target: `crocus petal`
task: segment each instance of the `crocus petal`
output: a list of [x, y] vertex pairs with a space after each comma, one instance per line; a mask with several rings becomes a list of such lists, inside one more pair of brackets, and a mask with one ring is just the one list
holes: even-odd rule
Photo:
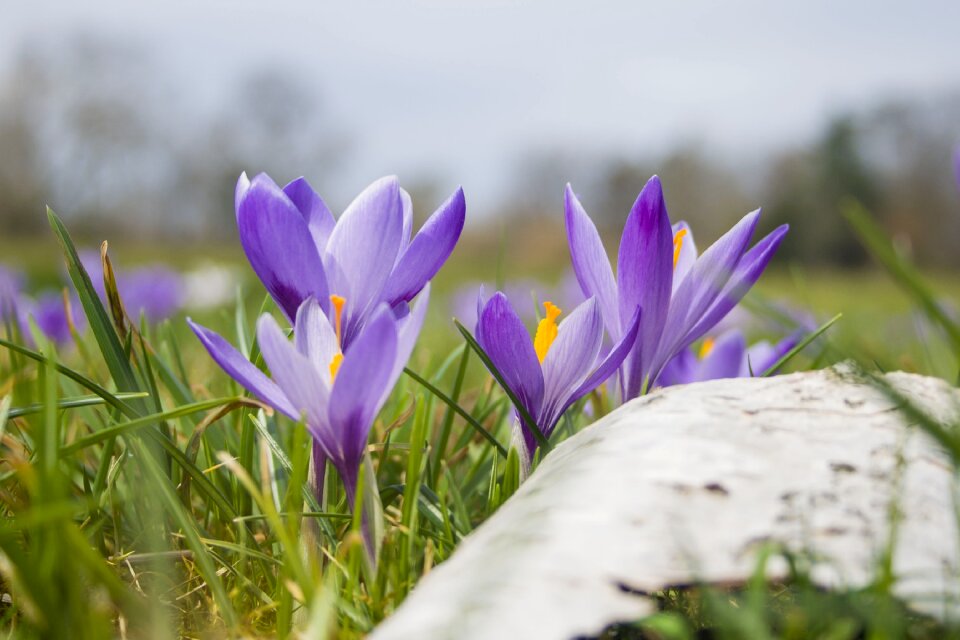
[[672, 289], [675, 293], [680, 284], [690, 271], [697, 258], [698, 254], [692, 231], [689, 226], [685, 221], [681, 221], [673, 225], [672, 230], [675, 238], [679, 231], [684, 230], [685, 234], [682, 239], [681, 246], [674, 269]]
[[[303, 302], [297, 312], [294, 335], [295, 345], [299, 352], [308, 357], [316, 369], [321, 372], [328, 370], [335, 355], [340, 353], [340, 347], [333, 327], [317, 301], [311, 297]], [[327, 377], [321, 376], [325, 382]]]
[[625, 364], [627, 397], [638, 395], [664, 328], [672, 290], [673, 266], [673, 233], [664, 201], [661, 184], [658, 176], [653, 176], [640, 193], [625, 224], [618, 257], [617, 276], [619, 310], [621, 321], [625, 323], [638, 306], [643, 310], [640, 326], [640, 337]]
[[788, 225], [782, 225], [766, 236], [745, 254], [738, 264], [733, 275], [710, 307], [690, 331], [684, 341], [688, 344], [702, 336], [727, 315], [757, 281], [769, 263], [788, 230]]
[[294, 413], [297, 419], [305, 412], [308, 429], [319, 439], [330, 440], [330, 433], [327, 427], [325, 409], [328, 397], [327, 385], [318, 370], [307, 357], [300, 353], [289, 340], [270, 314], [263, 314], [257, 324], [257, 335], [262, 354], [274, 380], [296, 409]]
[[576, 389], [592, 370], [600, 350], [603, 337], [603, 322], [596, 299], [592, 297], [577, 307], [559, 324], [557, 336], [550, 348], [542, 364], [544, 383], [544, 400], [539, 425], [549, 434], [560, 415], [554, 412], [563, 405], [567, 395]]
[[328, 411], [330, 423], [337, 434], [342, 448], [340, 454], [330, 456], [343, 475], [355, 471], [362, 457], [372, 423], [386, 398], [391, 374], [396, 358], [398, 340], [395, 322], [389, 308], [383, 305], [375, 312], [346, 353], [333, 386]]
[[614, 340], [621, 335], [621, 323], [617, 300], [617, 288], [609, 260], [596, 227], [585, 211], [572, 189], [571, 185], [567, 184], [565, 192], [565, 222], [570, 253], [574, 271], [584, 295], [588, 297], [596, 297], [608, 332]]
[[639, 195], [625, 223], [618, 254], [617, 279], [620, 319], [626, 323], [638, 306], [644, 310], [641, 322], [641, 341], [646, 345], [655, 344], [659, 338], [669, 305], [673, 272], [672, 258], [673, 252], [673, 234], [663, 196], [662, 187], [658, 176], [652, 176]]
[[265, 173], [255, 177], [239, 205], [238, 222], [241, 243], [253, 269], [289, 320], [293, 320], [300, 305], [307, 297], [314, 296], [324, 307], [328, 298], [327, 281], [322, 263], [303, 217], [283, 191]]
[[235, 214], [239, 223], [239, 214], [241, 201], [250, 187], [250, 181], [246, 173], [247, 172], [242, 172], [238, 179], [235, 189]]
[[701, 255], [678, 289], [671, 303], [659, 349], [648, 369], [651, 384], [655, 381], [664, 363], [697, 338], [692, 331], [724, 289], [742, 258], [758, 221], [761, 211], [757, 210], [745, 216]]
[[400, 190], [402, 217], [402, 224], [401, 243], [397, 258], [398, 261], [409, 245], [412, 236], [413, 218], [413, 208], [412, 199], [410, 195], [406, 190], [401, 188]]
[[462, 189], [458, 188], [437, 210], [427, 221], [411, 242], [399, 260], [386, 287], [383, 298], [390, 304], [411, 300], [437, 272], [451, 254], [461, 234], [465, 219], [465, 201]]
[[725, 334], [716, 340], [712, 349], [700, 362], [695, 377], [695, 381], [702, 381], [738, 377], [745, 355], [746, 347], [744, 338], [742, 333], [738, 331], [732, 331]]
[[497, 292], [488, 301], [481, 314], [479, 323], [482, 340], [481, 345], [503, 377], [506, 384], [518, 398], [526, 410], [534, 419], [539, 414], [544, 394], [544, 381], [540, 365], [530, 337], [525, 327], [506, 297], [502, 292]]
[[477, 341], [482, 345], [483, 343], [483, 339], [481, 335], [481, 329], [482, 329], [480, 321], [485, 306], [487, 301], [485, 293], [485, 288], [483, 284], [480, 284], [477, 295], [476, 304], [476, 319], [474, 331], [474, 335]]
[[187, 322], [213, 359], [225, 372], [259, 399], [292, 419], [296, 420], [300, 419], [300, 413], [279, 387], [220, 335], [198, 324], [187, 318]]
[[347, 207], [330, 236], [324, 261], [330, 284], [330, 291], [345, 298], [342, 333], [344, 345], [349, 344], [359, 331], [363, 319], [379, 300], [385, 284], [394, 266], [400, 246], [403, 223], [399, 187], [396, 177], [386, 177], [370, 185]]
[[588, 376], [570, 396], [561, 408], [558, 415], [562, 415], [572, 404], [604, 382], [619, 368], [635, 342], [639, 333], [641, 315], [643, 315], [639, 306], [627, 324], [627, 330], [618, 342], [616, 342], [610, 351], [589, 377]]
[[307, 223], [308, 228], [317, 248], [318, 254], [322, 255], [335, 225], [335, 219], [325, 203], [309, 184], [305, 178], [301, 177], [285, 185], [283, 191], [300, 212]]
[[427, 283], [408, 315], [397, 321], [398, 333], [398, 343], [395, 361], [387, 386], [386, 395], [388, 395], [403, 371], [412, 353], [418, 338], [428, 309], [430, 294], [430, 284]]

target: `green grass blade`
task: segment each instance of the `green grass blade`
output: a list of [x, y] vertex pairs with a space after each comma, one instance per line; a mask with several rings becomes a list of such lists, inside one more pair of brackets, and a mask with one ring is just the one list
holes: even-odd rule
[[193, 552], [197, 568], [209, 588], [228, 627], [234, 628], [238, 625], [239, 619], [225, 588], [217, 573], [209, 552], [196, 528], [196, 523], [191, 514], [186, 511], [169, 479], [160, 468], [156, 459], [143, 443], [133, 440], [132, 445], [137, 454], [137, 458], [151, 482], [151, 489], [155, 491], [171, 517], [183, 533], [187, 545]]
[[[61, 410], [68, 409], [91, 406], [102, 405], [108, 402], [103, 398], [96, 395], [87, 395], [78, 397], [64, 399], [57, 402], [57, 408]], [[36, 414], [43, 410], [45, 405], [36, 403], [28, 406], [9, 409], [8, 417], [13, 418]], [[115, 397], [122, 400], [147, 397], [149, 394], [145, 392], [126, 392], [115, 394]]]
[[[440, 436], [437, 442], [434, 464], [434, 474], [431, 480], [431, 486], [436, 486], [439, 480], [441, 463], [446, 452], [455, 415], [453, 409], [448, 406], [442, 422]], [[450, 397], [455, 403], [459, 403], [461, 393], [469, 359], [470, 350], [464, 346], [452, 392]]]
[[[110, 405], [116, 408], [129, 417], [138, 417], [141, 413], [91, 379], [63, 365], [55, 364], [54, 367], [57, 372], [74, 381], [103, 399]], [[0, 346], [38, 362], [43, 362], [47, 359], [43, 354], [0, 338]]]
[[61, 448], [60, 455], [65, 456], [113, 437], [126, 434], [132, 431], [157, 423], [233, 404], [245, 404], [250, 402], [249, 398], [239, 397], [231, 397], [202, 401], [186, 405], [182, 405], [170, 410], [151, 414], [105, 428], [77, 439], [68, 445]]
[[859, 204], [851, 203], [844, 210], [844, 215], [861, 241], [874, 258], [882, 265], [900, 286], [919, 303], [927, 315], [941, 326], [948, 336], [956, 355], [960, 358], [960, 325], [949, 317], [913, 265], [898, 254], [890, 240], [879, 226]]
[[428, 390], [432, 394], [438, 398], [464, 419], [467, 423], [491, 444], [495, 447], [502, 457], [506, 458], [507, 454], [507, 450], [485, 427], [474, 419], [471, 415], [452, 399], [447, 396], [440, 390], [418, 374], [410, 369], [405, 367], [404, 372]]
[[89, 326], [95, 337], [108, 368], [118, 388], [123, 391], [139, 391], [140, 388], [123, 346], [87, 272], [84, 268], [70, 236], [62, 221], [49, 207], [47, 213], [49, 222], [65, 256], [68, 273], [73, 283], [87, 318]]
[[795, 346], [765, 371], [761, 373], [760, 377], [766, 377], [770, 376], [821, 335], [826, 332], [829, 328], [841, 318], [843, 314], [838, 314], [826, 322], [813, 332], [809, 334]]

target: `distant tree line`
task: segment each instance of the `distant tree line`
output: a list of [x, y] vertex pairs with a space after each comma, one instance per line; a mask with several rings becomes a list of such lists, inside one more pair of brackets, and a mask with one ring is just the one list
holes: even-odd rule
[[736, 161], [712, 155], [701, 145], [690, 142], [658, 157], [597, 157], [561, 150], [541, 151], [523, 158], [510, 215], [556, 217], [562, 199], [561, 186], [570, 180], [601, 229], [612, 241], [646, 179], [656, 172], [663, 178], [668, 206], [673, 219], [687, 219], [702, 240], [711, 242], [742, 214], [761, 206], [765, 212], [761, 222], [766, 230], [785, 222], [791, 223], [790, 239], [781, 246], [780, 256], [805, 264], [832, 267], [857, 267], [866, 263], [867, 257], [841, 215], [848, 202], [857, 200], [882, 222], [899, 247], [924, 266], [945, 268], [960, 267], [960, 186], [954, 173], [952, 156], [960, 140], [960, 92], [925, 102], [896, 102], [833, 117], [811, 142], [764, 156]]
[[181, 237], [205, 238], [235, 229], [230, 197], [240, 171], [268, 167], [278, 175], [294, 176], [306, 165], [318, 171], [330, 171], [347, 150], [346, 137], [328, 121], [317, 96], [288, 75], [273, 69], [255, 69], [237, 80], [235, 90], [222, 102], [197, 109], [207, 96], [189, 96], [182, 88], [165, 83], [153, 59], [139, 47], [80, 35], [60, 48], [35, 47], [24, 50], [0, 79], [0, 193], [0, 227], [7, 236], [36, 233], [47, 228], [42, 206], [49, 203], [81, 233], [100, 239], [106, 231], [135, 233], [170, 239]]
[[[224, 97], [187, 95], [159, 73], [156, 62], [138, 46], [80, 36], [58, 48], [28, 47], [0, 77], [0, 230], [7, 237], [46, 232], [43, 204], [50, 204], [82, 235], [95, 239], [127, 233], [162, 239], [222, 238], [236, 232], [230, 195], [240, 170], [266, 168], [279, 179], [299, 175], [307, 166], [311, 175], [336, 175], [349, 151], [349, 136], [325, 112], [320, 96], [291, 76], [272, 68], [255, 69], [237, 80], [234, 92]], [[717, 237], [741, 214], [763, 205], [765, 229], [789, 221], [793, 231], [779, 252], [786, 258], [813, 265], [856, 267], [867, 259], [840, 214], [847, 201], [857, 200], [879, 218], [900, 246], [926, 267], [960, 267], [960, 195], [950, 157], [960, 138], [960, 96], [959, 92], [925, 100], [895, 102], [835, 116], [808, 143], [747, 159], [714, 154], [697, 142], [684, 142], [666, 153], [622, 156], [565, 149], [529, 152], [518, 164], [513, 195], [504, 199], [500, 217], [539, 217], [551, 224], [559, 223], [563, 184], [571, 180], [602, 231], [613, 237], [647, 177], [657, 172], [663, 178], [671, 216], [688, 220], [704, 243]], [[425, 174], [412, 183], [424, 202], [435, 203], [440, 196], [432, 193], [433, 177]]]

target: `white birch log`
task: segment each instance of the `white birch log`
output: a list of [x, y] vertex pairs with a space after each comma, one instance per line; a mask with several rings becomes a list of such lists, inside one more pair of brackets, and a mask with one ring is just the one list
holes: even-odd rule
[[[628, 404], [554, 448], [509, 502], [464, 540], [450, 558], [423, 579], [405, 603], [370, 636], [376, 640], [414, 639], [565, 638], [597, 633], [614, 622], [635, 620], [656, 610], [650, 594], [666, 587], [700, 582], [734, 584], [745, 581], [756, 567], [756, 550], [767, 540], [823, 558], [813, 571], [816, 581], [828, 587], [859, 587], [870, 583], [891, 535], [891, 508], [896, 503], [903, 513], [895, 541], [894, 568], [899, 577], [896, 592], [912, 607], [939, 617], [955, 611], [958, 595], [958, 539], [953, 497], [954, 479], [946, 457], [922, 432], [907, 427], [904, 417], [878, 389], [852, 378], [851, 369], [841, 368], [762, 379], [722, 380], [661, 390]], [[942, 381], [898, 372], [885, 378], [941, 420], [956, 419], [960, 393]], [[785, 576], [783, 562], [769, 565], [771, 577]]]

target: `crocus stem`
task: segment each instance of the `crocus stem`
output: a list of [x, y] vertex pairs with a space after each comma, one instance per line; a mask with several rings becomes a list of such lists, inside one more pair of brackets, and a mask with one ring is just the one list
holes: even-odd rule
[[324, 487], [327, 457], [320, 446], [318, 442], [314, 441], [312, 448], [312, 464], [310, 481], [317, 503], [322, 511], [326, 511], [327, 507]]
[[[360, 482], [359, 474], [360, 470], [360, 465], [351, 465], [348, 469], [341, 470], [341, 477], [343, 481], [348, 504], [355, 515], [358, 507], [361, 511], [360, 518], [360, 528], [366, 554], [372, 568], [376, 565], [376, 551], [372, 520], [370, 513], [372, 505], [368, 505], [366, 500], [368, 492], [365, 488], [359, 504], [357, 499]], [[363, 480], [368, 481], [369, 477]]]
[[535, 450], [536, 445], [528, 431], [522, 428], [519, 416], [515, 416], [513, 423], [512, 430], [511, 445], [518, 451], [521, 463], [520, 468], [520, 481], [523, 482], [530, 473], [533, 454]]

